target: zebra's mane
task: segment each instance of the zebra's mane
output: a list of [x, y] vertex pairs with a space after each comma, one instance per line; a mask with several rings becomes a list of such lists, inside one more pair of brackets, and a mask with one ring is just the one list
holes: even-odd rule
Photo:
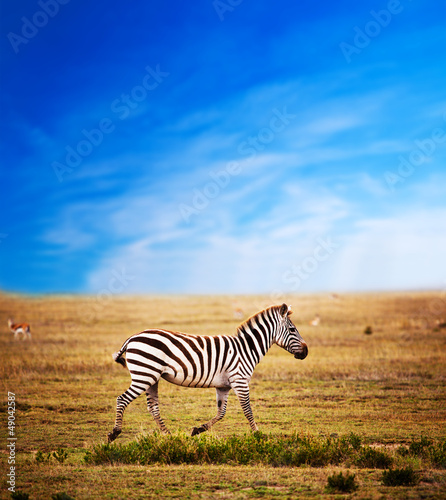
[[237, 328], [237, 335], [239, 335], [244, 328], [245, 327], [250, 327], [253, 319], [264, 314], [267, 310], [268, 311], [275, 309], [278, 310], [282, 306], [278, 306], [276, 305], [274, 306], [270, 306], [252, 315], [246, 320], [240, 324]]

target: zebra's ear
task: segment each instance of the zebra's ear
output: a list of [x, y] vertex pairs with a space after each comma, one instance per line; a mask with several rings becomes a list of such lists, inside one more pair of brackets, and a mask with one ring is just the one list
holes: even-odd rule
[[280, 308], [280, 312], [281, 316], [285, 318], [288, 314], [289, 308], [287, 304], [283, 303], [281, 307]]

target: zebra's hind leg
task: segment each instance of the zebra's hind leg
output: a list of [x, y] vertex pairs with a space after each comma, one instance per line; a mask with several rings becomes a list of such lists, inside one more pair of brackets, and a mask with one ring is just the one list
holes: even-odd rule
[[122, 394], [117, 398], [117, 404], [115, 424], [112, 432], [108, 433], [108, 441], [109, 443], [115, 440], [122, 431], [123, 414], [127, 406], [146, 389], [132, 384], [129, 389]]
[[223, 418], [226, 412], [228, 396], [231, 387], [225, 387], [216, 389], [217, 409], [217, 415], [212, 419], [208, 422], [198, 427], [193, 427], [191, 435], [194, 436], [208, 430], [217, 422]]
[[158, 425], [162, 433], [166, 434], [170, 434], [163, 421], [160, 416], [158, 394], [158, 382], [146, 390], [147, 398], [147, 406], [149, 411]]

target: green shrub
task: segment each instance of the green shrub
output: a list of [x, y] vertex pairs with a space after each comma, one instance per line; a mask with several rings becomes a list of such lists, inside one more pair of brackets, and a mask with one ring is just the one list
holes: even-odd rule
[[[116, 463], [149, 465], [153, 463], [166, 464], [183, 464], [187, 463], [206, 464], [261, 464], [279, 467], [285, 466], [294, 467], [305, 465], [316, 467], [341, 464], [346, 462], [362, 468], [389, 469], [393, 463], [392, 457], [387, 451], [377, 449], [361, 444], [361, 438], [353, 433], [338, 438], [293, 434], [288, 436], [257, 433], [220, 438], [212, 434], [201, 434], [194, 437], [181, 433], [166, 436], [155, 433], [140, 438], [136, 441], [125, 444], [114, 443], [95, 446], [85, 454], [84, 461], [89, 464], [112, 464]], [[430, 440], [420, 440], [413, 443], [408, 447], [399, 446], [398, 454], [406, 456], [417, 454], [426, 460], [430, 461], [434, 467], [446, 467], [446, 440], [433, 445]], [[62, 464], [68, 456], [66, 451], [60, 449], [51, 454], [45, 455], [39, 451], [36, 456], [36, 462], [46, 462], [53, 457]]]
[[59, 463], [63, 464], [67, 458], [68, 456], [68, 452], [62, 448], [58, 448], [57, 450], [51, 453], [44, 454], [41, 450], [38, 450], [35, 456], [35, 459], [37, 463], [41, 463], [41, 464], [50, 462], [52, 458], [56, 459]]
[[18, 491], [16, 492], [11, 493], [11, 499], [16, 500], [29, 500], [29, 494], [27, 493], [23, 493]]
[[400, 446], [397, 451], [401, 456], [412, 456], [430, 460], [432, 466], [440, 468], [446, 468], [446, 440], [435, 443], [429, 438], [422, 437], [418, 440], [413, 440], [408, 447]]
[[390, 467], [392, 463], [392, 458], [385, 452], [372, 448], [369, 446], [365, 446], [360, 449], [357, 458], [356, 456], [355, 464], [360, 467], [367, 468], [375, 468], [382, 469]]
[[409, 450], [406, 446], [402, 445], [400, 445], [397, 449], [397, 454], [398, 454], [403, 457], [407, 457], [409, 454]]
[[42, 453], [42, 451], [40, 450], [38, 450], [35, 457], [36, 462], [40, 464], [43, 463], [49, 462], [51, 458], [51, 454], [50, 453], [46, 454]]
[[347, 493], [355, 491], [358, 487], [355, 481], [355, 474], [350, 474], [347, 472], [345, 477], [341, 471], [339, 474], [335, 474], [328, 477], [327, 482], [327, 490], [330, 492], [338, 492]]
[[75, 500], [74, 498], [63, 492], [61, 493], [57, 493], [52, 495], [52, 500]]
[[340, 440], [344, 442], [348, 445], [351, 446], [354, 450], [359, 451], [361, 447], [362, 443], [362, 441], [361, 437], [351, 432], [348, 436], [340, 438], [342, 439]]
[[446, 468], [446, 439], [434, 445], [430, 446], [428, 451], [429, 453], [429, 457], [434, 467], [442, 468]]
[[432, 446], [433, 442], [432, 440], [425, 437], [421, 437], [420, 440], [413, 440], [409, 446], [409, 454], [415, 456], [424, 457], [428, 455], [428, 450], [430, 446]]
[[416, 472], [410, 467], [399, 469], [390, 469], [383, 472], [382, 477], [382, 483], [386, 486], [409, 486], [417, 484], [418, 480]]
[[237, 464], [265, 464], [275, 466], [293, 466], [308, 465], [317, 467], [331, 464], [335, 465], [340, 463], [353, 454], [360, 444], [360, 439], [353, 434], [345, 438], [338, 439], [309, 436], [301, 436], [296, 433], [289, 436], [275, 436], [258, 433], [239, 436], [233, 436], [223, 439], [217, 437], [211, 434], [197, 436], [193, 438], [185, 434], [179, 433], [174, 435], [166, 436], [155, 434], [143, 437], [136, 441], [126, 444], [99, 445], [88, 451], [84, 458], [85, 462], [91, 464], [118, 463], [147, 465], [151, 463], [172, 464], [195, 463]]
[[391, 458], [386, 454], [361, 445], [361, 438], [354, 434], [338, 438], [294, 434], [286, 436], [257, 433], [219, 438], [211, 434], [201, 434], [194, 437], [181, 433], [166, 436], [155, 433], [126, 444], [113, 443], [95, 446], [85, 454], [84, 461], [89, 464], [111, 464], [115, 463], [148, 465], [152, 463], [169, 464], [195, 463], [200, 464], [210, 463], [217, 464], [263, 464], [278, 467], [286, 466], [293, 467], [304, 465], [319, 467], [330, 465], [338, 465], [348, 460], [362, 467], [385, 468], [391, 466]]
[[67, 451], [62, 448], [58, 448], [55, 452], [52, 453], [52, 455], [60, 464], [64, 463], [68, 456], [68, 455]]

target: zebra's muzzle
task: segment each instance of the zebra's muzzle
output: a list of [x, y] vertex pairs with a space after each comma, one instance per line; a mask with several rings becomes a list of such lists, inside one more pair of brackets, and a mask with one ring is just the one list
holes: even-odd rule
[[301, 346], [301, 350], [298, 352], [294, 354], [294, 356], [296, 359], [300, 359], [302, 360], [306, 358], [308, 354], [308, 348], [306, 344], [302, 342]]

